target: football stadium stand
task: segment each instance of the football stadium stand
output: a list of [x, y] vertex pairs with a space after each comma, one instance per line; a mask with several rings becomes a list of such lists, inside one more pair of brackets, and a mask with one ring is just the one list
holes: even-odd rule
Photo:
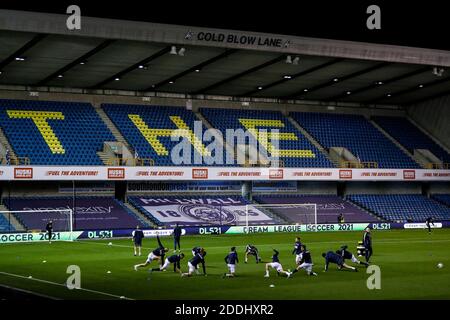
[[[182, 165], [204, 165], [203, 161], [207, 161], [211, 160], [214, 154], [210, 152], [202, 142], [202, 138], [199, 134], [203, 135], [206, 129], [203, 124], [200, 128], [201, 132], [196, 132], [194, 124], [198, 120], [193, 112], [180, 107], [145, 106], [135, 105], [103, 104], [102, 108], [110, 118], [130, 145], [138, 154], [141, 159], [152, 159], [155, 165], [165, 166]], [[183, 136], [187, 138], [192, 145], [190, 158], [188, 162], [180, 163], [173, 163], [171, 156], [171, 149], [180, 142], [178, 141], [171, 141], [172, 132], [178, 129], [183, 129], [188, 130]], [[195, 159], [200, 159], [198, 164]]]
[[252, 204], [240, 196], [235, 195], [227, 196], [194, 196], [132, 196], [128, 197], [128, 201], [143, 214], [153, 221], [157, 226], [173, 226], [177, 223], [182, 226], [222, 225], [246, 225], [246, 205], [250, 206], [249, 225], [262, 224], [273, 224], [277, 223], [277, 219], [253, 207]]
[[9, 223], [8, 219], [3, 216], [4, 215], [0, 213], [0, 232], [14, 231], [16, 229]]
[[379, 116], [371, 118], [379, 125], [402, 145], [412, 153], [413, 153], [414, 149], [427, 149], [433, 153], [440, 160], [445, 163], [450, 163], [450, 154], [448, 153], [428, 136], [414, 125], [408, 119], [400, 117], [384, 117]]
[[445, 205], [450, 207], [450, 194], [435, 194], [431, 196], [433, 199]]
[[[126, 207], [119, 201], [111, 197], [77, 197], [75, 201], [75, 209], [73, 230], [107, 229], [135, 228], [138, 224], [142, 227], [148, 227], [148, 224]], [[31, 210], [48, 210], [69, 209], [73, 207], [73, 199], [70, 197], [34, 197], [32, 198], [11, 198], [5, 201], [5, 205], [12, 211]], [[35, 213], [15, 213], [14, 215], [21, 224], [28, 230], [44, 230], [47, 222], [52, 219], [55, 231], [68, 230], [67, 215], [56, 212], [40, 212]]]
[[421, 195], [413, 194], [407, 194], [397, 195], [394, 194], [390, 195], [349, 195], [348, 199], [380, 217], [389, 221], [400, 222], [405, 222], [409, 221], [416, 222], [424, 222], [428, 217], [433, 217], [437, 220], [450, 220], [450, 208], [438, 202]]
[[31, 165], [100, 165], [104, 164], [96, 153], [102, 149], [104, 141], [114, 141], [115, 139], [95, 111], [92, 105], [87, 103], [44, 101], [12, 100], [0, 100], [0, 124], [17, 157], [29, 158]]
[[[226, 138], [226, 129], [242, 129], [250, 132], [258, 130], [266, 130], [277, 129], [280, 133], [278, 137], [273, 135], [266, 139], [258, 139], [258, 148], [262, 147], [268, 151], [268, 155], [274, 157], [279, 157], [285, 167], [310, 167], [314, 168], [319, 167], [334, 167], [332, 163], [279, 112], [275, 111], [243, 110], [238, 110], [207, 108], [201, 108], [200, 112], [212, 125], [216, 129], [220, 130]], [[274, 148], [270, 141], [278, 140], [278, 149]], [[254, 136], [258, 135], [255, 132]]]
[[291, 116], [310, 134], [325, 148], [340, 147], [345, 147], [363, 162], [373, 162], [377, 163], [379, 168], [420, 168], [420, 166], [401, 150], [366, 119], [360, 115], [329, 114], [323, 113], [292, 113]]
[[[329, 195], [301, 195], [288, 194], [284, 195], [264, 195], [254, 196], [253, 199], [257, 202], [263, 204], [269, 204], [273, 205], [280, 204], [317, 204], [317, 223], [337, 223], [338, 216], [342, 214], [344, 218], [344, 222], [352, 223], [363, 222], [374, 222], [379, 221], [377, 218], [358, 207], [354, 204], [337, 196]], [[281, 216], [291, 223], [312, 223], [311, 216], [311, 210], [308, 212], [301, 208], [292, 208], [279, 206], [279, 208], [274, 208], [270, 209], [272, 212]]]

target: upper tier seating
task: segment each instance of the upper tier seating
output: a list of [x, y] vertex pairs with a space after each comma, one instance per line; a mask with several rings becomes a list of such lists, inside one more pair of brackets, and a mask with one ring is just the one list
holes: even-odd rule
[[[241, 129], [245, 130], [253, 127], [259, 130], [266, 130], [269, 134], [271, 129], [278, 129], [283, 139], [279, 140], [279, 159], [282, 160], [285, 167], [333, 167], [333, 164], [313, 145], [279, 112], [273, 111], [245, 110], [202, 108], [199, 110], [211, 124], [215, 128], [221, 131], [225, 138], [227, 129]], [[267, 155], [272, 156], [277, 155], [269, 151]], [[266, 146], [259, 144], [262, 147], [267, 150]]]
[[18, 100], [0, 100], [0, 125], [18, 157], [27, 157], [32, 165], [100, 165], [104, 164], [96, 153], [102, 150], [104, 141], [115, 141], [114, 137], [95, 111], [92, 105], [87, 103]]
[[366, 119], [362, 116], [358, 115], [348, 115], [317, 113], [292, 113], [292, 117], [320, 143], [324, 148], [339, 147], [345, 147], [363, 162], [377, 162], [379, 168], [421, 168], [412, 159], [401, 150]]
[[411, 194], [407, 194], [403, 195], [349, 195], [348, 198], [349, 199], [362, 207], [389, 221], [408, 222], [406, 221], [423, 222], [429, 217], [433, 217], [437, 220], [450, 220], [450, 208], [433, 200], [421, 195]]
[[[192, 166], [199, 165], [204, 165], [203, 160], [211, 158], [214, 154], [209, 153], [202, 142], [202, 136], [206, 128], [202, 125], [200, 128], [202, 132], [196, 132], [194, 122], [199, 121], [193, 112], [180, 107], [147, 106], [133, 105], [103, 104], [102, 107], [134, 150], [137, 151], [140, 159], [152, 159], [155, 165], [167, 166], [180, 165]], [[174, 164], [171, 157], [172, 148], [180, 142], [178, 141], [171, 141], [171, 135], [172, 131], [178, 129], [188, 129], [195, 134], [186, 134], [182, 136], [189, 138], [192, 146], [189, 159], [191, 163]], [[204, 159], [200, 159], [200, 164], [195, 159], [200, 157], [201, 153]]]
[[[143, 220], [119, 201], [111, 197], [77, 197], [75, 201], [75, 208], [73, 226], [74, 230], [105, 229], [103, 228], [111, 229], [134, 228], [138, 225], [142, 227], [147, 227], [148, 223]], [[36, 210], [71, 209], [73, 205], [73, 197], [30, 197], [28, 198], [12, 198], [7, 201], [8, 209], [13, 211]], [[68, 219], [66, 213], [54, 212], [39, 212], [37, 213], [15, 213], [14, 215], [21, 224], [28, 230], [34, 229], [43, 230], [46, 224], [49, 220], [53, 220], [53, 224], [55, 231], [68, 231]]]
[[419, 129], [406, 118], [396, 117], [385, 117], [377, 116], [372, 119], [379, 125], [390, 135], [398, 141], [402, 145], [412, 153], [413, 153], [414, 149], [427, 149], [433, 153], [436, 157], [445, 163], [450, 163], [450, 154]]
[[345, 223], [368, 222], [376, 222], [378, 219], [350, 202], [343, 199], [337, 196], [329, 195], [301, 195], [290, 194], [286, 195], [268, 195], [254, 196], [253, 198], [257, 203], [274, 205], [271, 211], [283, 217], [291, 223], [314, 223], [314, 212], [312, 206], [306, 206], [302, 208], [301, 206], [282, 206], [286, 204], [316, 204], [317, 208], [317, 223], [337, 223], [338, 215], [343, 213]]

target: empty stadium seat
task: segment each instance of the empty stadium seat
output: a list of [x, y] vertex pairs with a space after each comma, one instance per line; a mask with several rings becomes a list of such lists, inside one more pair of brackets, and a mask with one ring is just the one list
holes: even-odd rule
[[291, 113], [292, 117], [320, 143], [324, 147], [328, 149], [332, 147], [345, 147], [363, 162], [376, 162], [379, 168], [420, 168], [419, 165], [401, 150], [366, 119], [362, 116], [358, 115], [329, 114], [325, 113]]
[[15, 229], [13, 225], [9, 223], [8, 219], [3, 216], [4, 215], [0, 213], [0, 232], [6, 232], [15, 231]]
[[18, 157], [28, 157], [32, 165], [103, 165], [96, 152], [103, 150], [103, 141], [115, 141], [114, 137], [95, 111], [92, 105], [87, 103], [44, 101], [10, 100], [0, 99], [0, 125]]
[[390, 135], [394, 138], [402, 145], [412, 153], [413, 153], [414, 149], [427, 149], [433, 153], [440, 160], [445, 163], [450, 163], [450, 154], [408, 120], [408, 119], [400, 117], [385, 117], [378, 116], [371, 118]]
[[[201, 108], [200, 111], [205, 118], [211, 123], [213, 127], [221, 131], [225, 138], [227, 129], [241, 129], [245, 130], [253, 127], [257, 130], [265, 130], [269, 133], [271, 129], [278, 129], [282, 139], [276, 139], [275, 134], [271, 140], [278, 140], [280, 152], [278, 154], [279, 158], [286, 167], [303, 167], [307, 168], [326, 167], [333, 167], [333, 164], [292, 125], [280, 112], [274, 111], [246, 110], [223, 109], [209, 108]], [[269, 157], [277, 154], [267, 149]], [[261, 148], [260, 143], [257, 148]]]
[[389, 221], [408, 222], [406, 221], [423, 222], [429, 217], [433, 217], [437, 220], [450, 220], [450, 208], [438, 202], [421, 195], [413, 194], [407, 194], [397, 195], [394, 194], [390, 195], [349, 195], [347, 198], [366, 209]]
[[[156, 165], [165, 166], [180, 165], [187, 166], [204, 165], [204, 160], [210, 158], [215, 155], [205, 150], [202, 140], [202, 136], [206, 129], [204, 125], [200, 125], [201, 132], [196, 132], [194, 122], [199, 121], [193, 112], [180, 107], [147, 106], [133, 105], [105, 104], [101, 106], [134, 150], [136, 150], [140, 158], [147, 159], [152, 159]], [[178, 129], [189, 129], [194, 133], [194, 137], [190, 136], [192, 147], [189, 162], [180, 163], [173, 163], [171, 156], [171, 149], [180, 142], [178, 141], [171, 141], [171, 135], [172, 131]], [[199, 164], [195, 159], [200, 159], [200, 155], [204, 155]], [[225, 159], [225, 150], [222, 158]], [[215, 165], [224, 166], [220, 163]], [[185, 133], [184, 137], [189, 136]]]

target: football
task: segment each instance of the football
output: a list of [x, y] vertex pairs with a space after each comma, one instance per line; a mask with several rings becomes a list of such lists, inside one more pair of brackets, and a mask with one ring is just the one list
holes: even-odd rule
[[443, 263], [438, 263], [437, 266], [439, 269], [443, 268], [444, 264], [443, 266]]

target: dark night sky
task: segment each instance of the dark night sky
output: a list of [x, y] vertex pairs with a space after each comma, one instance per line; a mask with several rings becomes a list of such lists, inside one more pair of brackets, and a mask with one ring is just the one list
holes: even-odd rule
[[[147, 1], [128, 0], [123, 2], [119, 0], [103, 1], [69, 1], [61, 0], [56, 2], [36, 0], [32, 1], [4, 1], [0, 2], [0, 8], [58, 13], [64, 14], [68, 5], [77, 4], [81, 6], [82, 15], [108, 18], [210, 27], [276, 33], [301, 36], [371, 42], [432, 48], [450, 50], [448, 34], [450, 27], [449, 11], [445, 9], [444, 1], [402, 1], [398, 0], [384, 1], [352, 1], [346, 0], [324, 1], [272, 1], [238, 1], [234, 0], [222, 1], [202, 1], [198, 0], [184, 1], [167, 0], [157, 1], [153, 0]], [[382, 12], [382, 30], [369, 31], [366, 27], [366, 7], [371, 4], [380, 5]]]

